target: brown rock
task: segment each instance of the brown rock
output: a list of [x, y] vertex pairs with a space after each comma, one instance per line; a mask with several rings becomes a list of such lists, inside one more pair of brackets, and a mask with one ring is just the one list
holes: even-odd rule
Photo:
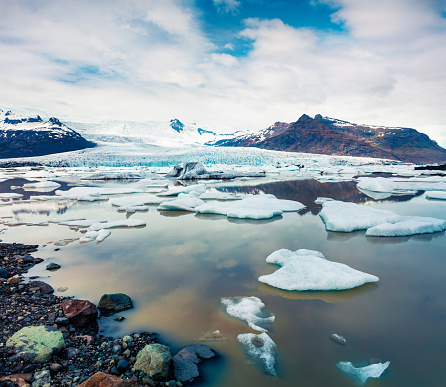
[[118, 377], [106, 374], [102, 372], [98, 372], [92, 376], [87, 380], [79, 385], [79, 387], [143, 387], [142, 385], [130, 380], [125, 380]]
[[30, 382], [31, 382], [32, 378], [32, 374], [30, 373], [26, 373], [28, 374], [15, 374], [7, 376], [2, 377], [0, 378], [0, 382], [6, 381], [10, 381], [18, 385], [19, 387], [24, 386]]
[[69, 319], [70, 323], [76, 328], [86, 327], [95, 322], [98, 316], [98, 310], [94, 304], [87, 300], [70, 299], [66, 299], [61, 303], [62, 307], [64, 316]]
[[86, 341], [86, 345], [88, 346], [93, 344], [94, 340], [93, 336], [89, 335], [82, 335], [77, 337], [80, 337], [78, 338], [85, 339]]
[[44, 282], [40, 281], [32, 281], [28, 283], [33, 287], [36, 287], [40, 289], [40, 293], [45, 294], [52, 294], [54, 291], [54, 289], [48, 284]]
[[14, 277], [12, 277], [8, 279], [7, 282], [10, 283], [20, 283], [22, 280], [20, 278]]

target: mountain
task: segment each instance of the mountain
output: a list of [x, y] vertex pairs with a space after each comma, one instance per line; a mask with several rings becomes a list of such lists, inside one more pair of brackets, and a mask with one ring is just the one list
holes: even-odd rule
[[410, 128], [390, 127], [367, 125], [360, 125], [319, 115], [312, 118], [304, 114], [296, 122], [288, 123], [277, 122], [268, 128], [257, 132], [240, 134], [211, 144], [217, 146], [231, 146], [254, 147], [265, 149], [291, 152], [314, 153], [320, 154], [383, 158], [415, 163], [440, 163], [446, 161], [446, 150], [440, 146], [426, 135]]
[[95, 146], [92, 142], [88, 141], [79, 134], [62, 123], [56, 118], [51, 118], [47, 121], [43, 121], [40, 116], [26, 117], [22, 117], [9, 111], [5, 112], [0, 109], [0, 159], [8, 158], [29, 157], [78, 150]]
[[73, 122], [69, 123], [70, 126], [92, 141], [121, 143], [142, 143], [160, 146], [177, 147], [198, 145], [202, 145], [208, 142], [214, 142], [234, 136], [232, 135], [223, 135], [207, 128], [200, 127], [195, 123], [184, 123], [175, 118], [169, 121], [144, 121], [146, 122], [109, 120], [96, 123], [77, 123]]

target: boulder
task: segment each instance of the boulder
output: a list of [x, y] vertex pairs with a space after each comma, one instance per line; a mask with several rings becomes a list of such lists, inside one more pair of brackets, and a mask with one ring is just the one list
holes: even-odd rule
[[41, 370], [43, 371], [39, 371], [34, 374], [34, 382], [32, 383], [32, 387], [45, 387], [50, 386], [51, 380], [50, 371], [48, 370]]
[[155, 380], [166, 380], [169, 371], [170, 365], [172, 359], [170, 351], [168, 347], [164, 345], [158, 344], [151, 344], [145, 346], [137, 355], [133, 370], [138, 370], [143, 372]]
[[27, 386], [29, 386], [28, 382], [29, 383], [32, 379], [33, 375], [31, 373], [28, 373], [24, 374], [15, 374], [1, 377], [0, 380], [0, 384], [1, 386], [3, 381], [4, 382], [9, 381], [14, 383], [20, 387]]
[[47, 270], [51, 271], [60, 269], [62, 267], [59, 264], [52, 262], [46, 266], [46, 270]]
[[69, 299], [65, 299], [62, 303], [62, 308], [64, 315], [74, 327], [79, 328], [88, 326], [95, 322], [98, 316], [98, 312], [97, 308], [94, 304], [87, 300]]
[[175, 376], [176, 379], [182, 382], [187, 382], [191, 381], [199, 375], [199, 373], [197, 364], [200, 362], [200, 358], [204, 359], [208, 359], [214, 357], [215, 355], [211, 349], [208, 346], [201, 344], [186, 347], [182, 349], [173, 357], [173, 361]]
[[40, 281], [32, 281], [28, 284], [33, 288], [38, 288], [42, 294], [52, 294], [54, 291], [54, 289], [48, 284], [44, 282]]
[[99, 301], [98, 308], [102, 315], [106, 316], [110, 316], [114, 314], [128, 309], [133, 308], [132, 301], [130, 297], [126, 295], [121, 293], [115, 294], [104, 294]]
[[6, 269], [0, 268], [0, 278], [9, 278], [10, 276], [9, 272]]
[[24, 352], [32, 357], [34, 362], [44, 362], [50, 359], [52, 355], [59, 352], [65, 345], [62, 333], [54, 327], [44, 326], [30, 326], [23, 328], [14, 334], [7, 342], [7, 346], [14, 347], [16, 351]]
[[87, 380], [79, 385], [78, 387], [142, 387], [142, 385], [135, 382], [129, 380], [125, 380], [118, 377], [106, 374], [102, 372], [97, 372]]

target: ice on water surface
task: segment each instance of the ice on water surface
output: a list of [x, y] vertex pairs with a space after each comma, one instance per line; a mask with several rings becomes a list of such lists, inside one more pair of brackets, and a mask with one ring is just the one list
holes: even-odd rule
[[275, 316], [263, 317], [261, 316], [262, 310], [266, 305], [257, 297], [252, 296], [250, 297], [222, 298], [221, 300], [222, 304], [226, 306], [226, 312], [231, 316], [247, 322], [252, 329], [262, 332], [266, 332], [268, 330], [258, 325], [275, 321]]
[[280, 289], [291, 291], [319, 291], [344, 290], [357, 287], [369, 282], [376, 282], [380, 279], [373, 275], [356, 270], [344, 264], [330, 261], [325, 258], [320, 252], [311, 250], [301, 249], [294, 252], [286, 249], [282, 249], [274, 252], [266, 258], [266, 262], [282, 266], [272, 274], [259, 277], [259, 281]]
[[194, 212], [196, 207], [200, 206], [205, 204], [205, 202], [196, 196], [200, 194], [196, 191], [193, 191], [189, 194], [182, 193], [178, 195], [177, 199], [172, 200], [168, 200], [163, 202], [159, 205], [158, 210], [172, 210], [187, 211]]
[[364, 385], [368, 378], [379, 378], [382, 374], [388, 367], [390, 363], [390, 361], [383, 363], [377, 363], [362, 367], [354, 367], [352, 363], [344, 361], [337, 363], [337, 367], [344, 372], [353, 376], [359, 380]]
[[263, 332], [263, 333], [257, 335], [252, 333], [240, 334], [237, 337], [237, 341], [243, 345], [246, 349], [249, 355], [255, 359], [261, 362], [263, 366], [266, 373], [272, 376], [277, 376], [275, 368], [275, 361], [277, 346], [267, 333]]
[[431, 199], [442, 200], [446, 200], [446, 192], [429, 192], [427, 193], [426, 194], [426, 198]]
[[351, 232], [357, 230], [366, 230], [366, 236], [379, 236], [394, 237], [437, 232], [442, 231], [446, 229], [446, 220], [428, 217], [410, 216], [401, 216], [391, 211], [378, 209], [363, 205], [338, 201], [328, 201], [323, 204], [323, 208], [319, 215], [324, 222], [327, 231], [346, 232]]
[[90, 230], [93, 231], [98, 231], [102, 229], [106, 229], [120, 227], [136, 227], [145, 226], [146, 224], [147, 223], [143, 220], [135, 219], [126, 219], [124, 220], [112, 221], [100, 223], [95, 223], [90, 226]]

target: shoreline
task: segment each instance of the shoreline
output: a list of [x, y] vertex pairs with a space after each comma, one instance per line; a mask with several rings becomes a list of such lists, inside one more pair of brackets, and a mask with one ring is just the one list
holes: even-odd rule
[[[28, 277], [33, 281], [25, 283], [24, 276], [31, 267], [44, 261], [32, 256], [38, 249], [38, 245], [26, 245], [14, 243], [0, 243], [0, 386], [43, 386], [48, 387], [77, 386], [88, 387], [97, 386], [106, 380], [114, 386], [135, 387], [147, 385], [152, 386], [183, 386], [174, 373], [177, 366], [175, 356], [167, 361], [167, 370], [163, 376], [156, 374], [151, 377], [143, 371], [133, 369], [140, 351], [148, 345], [156, 344], [169, 349], [160, 343], [156, 334], [145, 332], [132, 333], [122, 338], [116, 339], [99, 334], [97, 318], [84, 327], [76, 327], [65, 317], [62, 307], [62, 301], [74, 299], [68, 296], [57, 296], [53, 294], [54, 290], [47, 284], [34, 277]], [[8, 339], [21, 329], [30, 326], [44, 326], [62, 333], [64, 340], [64, 347], [58, 352], [53, 354], [49, 360], [40, 363], [34, 362], [30, 356], [22, 350], [7, 345]], [[42, 382], [42, 371], [45, 378], [50, 378], [49, 384]], [[199, 346], [210, 348], [201, 344]]]

